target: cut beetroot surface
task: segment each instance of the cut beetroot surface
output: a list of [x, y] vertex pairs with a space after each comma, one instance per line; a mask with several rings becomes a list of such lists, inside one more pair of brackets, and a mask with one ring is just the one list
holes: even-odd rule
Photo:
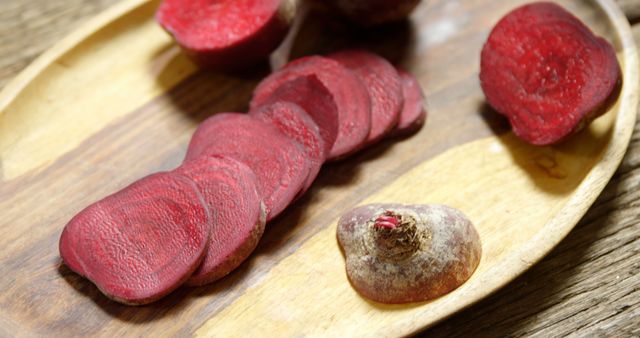
[[59, 249], [64, 262], [73, 270], [89, 279], [108, 297], [126, 304], [144, 304], [152, 302], [169, 293], [186, 281], [202, 260], [206, 251], [212, 219], [200, 193], [193, 182], [184, 177], [170, 173], [159, 173], [148, 176], [109, 196], [89, 206], [74, 217], [65, 227], [60, 239]]
[[606, 41], [594, 35], [580, 20], [556, 4], [543, 2], [523, 6], [512, 11], [495, 26], [482, 50], [480, 79], [483, 90], [489, 103], [500, 113], [508, 117], [516, 135], [533, 145], [546, 145], [558, 142], [587, 125], [592, 120], [605, 112], [614, 100], [621, 81], [621, 73], [614, 48]]
[[210, 240], [205, 257], [201, 264], [187, 281], [186, 285], [202, 285], [213, 282], [225, 276], [240, 265], [251, 253], [257, 245], [264, 231], [266, 214], [264, 207], [257, 190], [257, 179], [253, 171], [245, 165], [230, 158], [206, 156], [186, 163], [174, 171], [189, 178], [195, 182], [205, 201], [210, 210], [216, 215], [214, 224], [212, 224]]
[[[265, 104], [275, 96], [274, 92], [279, 91], [284, 84], [301, 77], [313, 75], [325, 86], [337, 109], [337, 118], [332, 117], [327, 113], [315, 113], [317, 106], [328, 98], [318, 97], [314, 99], [300, 99], [293, 101], [309, 112], [321, 129], [330, 129], [337, 124], [336, 135], [331, 142], [331, 137], [323, 136], [330, 149], [328, 159], [343, 157], [360, 149], [364, 144], [371, 128], [371, 104], [368, 92], [364, 84], [356, 75], [334, 60], [319, 56], [309, 56], [292, 61], [282, 69], [273, 73], [259, 84], [255, 91], [251, 104], [252, 109]], [[322, 133], [329, 135], [332, 131]], [[326, 118], [330, 121], [322, 121]]]
[[312, 184], [319, 172], [325, 159], [325, 148], [324, 143], [317, 125], [306, 112], [306, 111], [296, 104], [288, 102], [276, 102], [276, 103], [260, 107], [259, 109], [250, 112], [250, 114], [261, 120], [269, 123], [273, 125], [280, 131], [287, 136], [302, 145], [307, 159], [310, 166], [310, 170], [301, 193], [306, 192]]
[[381, 57], [368, 51], [360, 50], [349, 50], [332, 54], [330, 57], [354, 72], [364, 83], [371, 97], [371, 129], [367, 138], [367, 143], [370, 144], [379, 140], [389, 133], [398, 123], [403, 106], [403, 99], [402, 84], [400, 77], [395, 69], [388, 61]]
[[257, 179], [259, 192], [265, 204], [267, 215], [267, 221], [271, 220], [286, 208], [303, 187], [309, 173], [309, 167], [301, 145], [284, 135], [274, 126], [249, 115], [238, 113], [219, 113], [203, 122], [193, 135], [187, 153], [185, 162], [195, 160], [200, 157], [218, 155], [230, 157], [245, 164], [255, 172]]
[[254, 96], [251, 103], [251, 109], [253, 110], [265, 105], [271, 104], [277, 102], [289, 102], [294, 103], [303, 108], [319, 127], [321, 135], [325, 144], [325, 158], [335, 143], [339, 130], [339, 123], [338, 110], [332, 95], [320, 80], [314, 75], [298, 76], [290, 81], [283, 82], [276, 88], [262, 102], [258, 103]]
[[250, 65], [267, 58], [270, 53], [282, 42], [286, 35], [295, 14], [295, 2], [285, 0], [165, 0], [161, 4], [156, 14], [156, 18], [163, 28], [171, 34], [185, 51], [194, 61], [203, 66], [223, 69], [227, 67], [236, 68]]
[[398, 73], [402, 81], [402, 84], [404, 100], [403, 108], [401, 112], [399, 121], [394, 132], [396, 134], [408, 134], [416, 131], [422, 127], [426, 119], [427, 113], [425, 109], [425, 97], [419, 82], [413, 75], [403, 70], [398, 69]]

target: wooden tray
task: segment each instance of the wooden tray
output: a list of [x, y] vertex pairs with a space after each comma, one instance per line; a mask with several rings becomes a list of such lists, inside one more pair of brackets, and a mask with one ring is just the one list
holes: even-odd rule
[[[235, 272], [215, 285], [198, 288], [183, 288], [151, 306], [129, 307], [110, 302], [90, 283], [69, 271], [59, 260], [57, 242], [64, 224], [84, 206], [151, 172], [173, 168], [180, 163], [191, 133], [200, 121], [218, 111], [245, 111], [251, 91], [265, 72], [236, 77], [200, 72], [184, 57], [152, 19], [158, 1], [131, 0], [110, 9], [48, 51], [7, 86], [0, 96], [0, 290], [0, 335], [126, 335], [307, 336], [388, 336], [412, 333], [425, 328], [497, 290], [538, 261], [572, 229], [607, 183], [623, 156], [633, 128], [638, 101], [639, 61], [627, 21], [611, 0], [560, 2], [616, 46], [624, 75], [624, 87], [616, 105], [588, 129], [558, 147], [528, 147], [513, 136], [504, 121], [486, 106], [477, 78], [480, 48], [493, 24], [508, 11], [524, 1], [476, 0], [472, 1], [426, 0], [409, 22], [370, 33], [356, 33], [320, 13], [309, 16], [293, 45], [292, 55], [297, 56], [363, 43], [417, 74], [428, 94], [430, 115], [425, 129], [405, 140], [389, 140], [340, 163], [327, 164], [312, 190], [269, 227], [255, 254]], [[443, 203], [460, 208], [475, 222], [481, 234], [484, 251], [481, 264], [471, 280], [451, 294], [432, 302], [400, 306], [383, 306], [360, 298], [346, 280], [343, 258], [335, 240], [336, 219], [352, 206], [370, 202]]]

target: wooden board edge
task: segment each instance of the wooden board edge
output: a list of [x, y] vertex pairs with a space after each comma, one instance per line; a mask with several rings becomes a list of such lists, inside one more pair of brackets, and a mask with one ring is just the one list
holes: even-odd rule
[[11, 80], [7, 84], [0, 92], [0, 116], [4, 112], [11, 103], [26, 87], [30, 83], [49, 66], [84, 40], [104, 27], [111, 22], [147, 3], [152, 0], [125, 0], [115, 4], [86, 22], [78, 28], [74, 30], [68, 35], [48, 49]]

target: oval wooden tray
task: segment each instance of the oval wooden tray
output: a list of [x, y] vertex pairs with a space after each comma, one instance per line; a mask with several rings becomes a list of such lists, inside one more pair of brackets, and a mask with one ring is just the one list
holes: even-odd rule
[[[638, 101], [639, 61], [627, 21], [611, 0], [560, 2], [615, 45], [624, 74], [624, 86], [617, 104], [589, 128], [558, 147], [531, 147], [513, 137], [503, 119], [486, 106], [477, 78], [479, 51], [493, 23], [522, 1], [479, 0], [475, 1], [431, 0], [420, 6], [410, 22], [367, 33], [358, 33], [321, 14], [312, 14], [304, 23], [291, 51], [296, 56], [361, 44], [370, 47], [418, 75], [428, 94], [430, 116], [424, 130], [404, 140], [388, 140], [345, 161], [326, 165], [314, 188], [268, 228], [255, 254], [233, 274], [216, 284], [199, 288], [182, 288], [150, 307], [124, 307], [105, 298], [92, 284], [72, 273], [60, 261], [56, 242], [65, 223], [84, 206], [151, 172], [173, 168], [181, 162], [189, 137], [199, 122], [217, 111], [245, 111], [252, 89], [265, 72], [236, 77], [197, 71], [152, 19], [158, 1], [133, 0], [119, 3], [52, 48], [17, 77], [0, 95], [0, 290], [0, 335], [129, 335], [303, 336], [392, 336], [419, 331], [494, 292], [538, 261], [572, 229], [607, 183], [625, 152], [634, 124]], [[342, 213], [360, 203], [376, 202], [443, 203], [460, 208], [476, 223], [483, 241], [483, 259], [475, 275], [460, 289], [433, 302], [387, 307], [364, 300], [350, 287], [344, 272], [344, 261], [335, 239], [335, 222]]]

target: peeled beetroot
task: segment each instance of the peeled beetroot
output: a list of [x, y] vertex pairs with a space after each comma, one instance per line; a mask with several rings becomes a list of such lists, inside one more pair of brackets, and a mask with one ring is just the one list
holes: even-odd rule
[[327, 0], [327, 2], [346, 16], [355, 22], [365, 25], [372, 25], [401, 20], [408, 16], [420, 2], [420, 0]]
[[159, 173], [148, 176], [109, 196], [89, 206], [78, 214], [65, 226], [60, 239], [59, 248], [62, 259], [69, 268], [92, 281], [109, 298], [127, 304], [144, 304], [152, 302], [169, 293], [186, 281], [202, 260], [206, 251], [212, 219], [200, 193], [193, 182], [182, 176], [170, 173]]
[[[251, 108], [254, 109], [279, 96], [276, 92], [294, 93], [293, 97], [298, 99], [293, 101], [309, 112], [322, 130], [332, 128], [330, 121], [324, 121], [325, 118], [333, 121], [336, 135], [332, 138], [322, 135], [330, 149], [327, 157], [331, 159], [343, 157], [362, 148], [369, 133], [371, 124], [371, 104], [368, 92], [364, 84], [358, 77], [336, 61], [320, 56], [309, 56], [292, 61], [283, 68], [273, 73], [262, 81], [255, 90], [251, 103]], [[328, 95], [320, 96], [316, 93], [306, 97], [281, 88], [299, 78], [311, 76], [317, 78], [328, 91]], [[338, 114], [333, 116], [323, 111], [318, 112], [318, 106], [325, 100], [334, 101]], [[292, 87], [300, 87], [299, 84]], [[324, 133], [329, 134], [330, 130]], [[281, 96], [278, 100], [282, 100]]]
[[355, 73], [363, 82], [370, 95], [371, 103], [371, 129], [367, 138], [367, 143], [370, 144], [379, 140], [389, 133], [398, 123], [403, 106], [403, 100], [402, 84], [400, 77], [395, 69], [388, 61], [381, 57], [368, 51], [360, 50], [348, 50], [331, 54], [330, 58], [337, 61]]
[[266, 215], [265, 209], [257, 191], [257, 178], [251, 169], [238, 161], [229, 158], [209, 156], [203, 156], [193, 161], [187, 162], [174, 171], [185, 176], [195, 182], [209, 209], [216, 215], [215, 221], [211, 226], [211, 233], [206, 254], [203, 261], [187, 281], [187, 285], [201, 285], [213, 282], [225, 276], [241, 264], [256, 247], [264, 231]]
[[516, 135], [533, 145], [546, 145], [558, 142], [587, 125], [592, 120], [605, 112], [615, 97], [620, 85], [621, 73], [614, 48], [605, 40], [596, 36], [577, 18], [555, 3], [540, 2], [519, 7], [501, 19], [492, 31], [482, 50], [480, 77], [482, 88], [491, 106], [508, 118]]
[[156, 14], [156, 18], [163, 28], [171, 34], [178, 43], [193, 60], [202, 66], [220, 69], [230, 68], [237, 68], [250, 65], [266, 59], [284, 39], [295, 15], [295, 1], [291, 0], [163, 0]]
[[346, 271], [349, 279], [355, 289], [363, 296], [378, 302], [394, 304], [424, 301], [434, 299], [452, 291], [461, 285], [472, 275], [479, 263], [482, 251], [479, 235], [469, 220], [458, 210], [440, 205], [371, 204], [356, 208], [342, 216], [339, 221], [337, 230], [338, 240], [346, 256]]
[[274, 125], [277, 129], [290, 138], [296, 141], [302, 146], [309, 165], [309, 174], [304, 184], [302, 193], [309, 189], [319, 172], [325, 160], [325, 149], [324, 142], [320, 134], [319, 128], [306, 111], [296, 104], [288, 102], [275, 102], [275, 103], [263, 106], [256, 110], [250, 112], [250, 114], [261, 120]]
[[403, 108], [400, 115], [399, 121], [394, 132], [396, 134], [406, 134], [411, 133], [421, 128], [426, 120], [425, 97], [419, 82], [414, 76], [407, 72], [402, 70], [398, 70], [402, 83], [404, 101]]
[[245, 164], [252, 169], [257, 178], [259, 193], [264, 201], [267, 213], [267, 221], [271, 220], [286, 208], [303, 187], [309, 173], [309, 166], [300, 145], [280, 132], [275, 126], [248, 115], [239, 113], [219, 113], [205, 120], [198, 128], [192, 138], [186, 155], [185, 162], [196, 160], [200, 157], [216, 155], [229, 157]]

